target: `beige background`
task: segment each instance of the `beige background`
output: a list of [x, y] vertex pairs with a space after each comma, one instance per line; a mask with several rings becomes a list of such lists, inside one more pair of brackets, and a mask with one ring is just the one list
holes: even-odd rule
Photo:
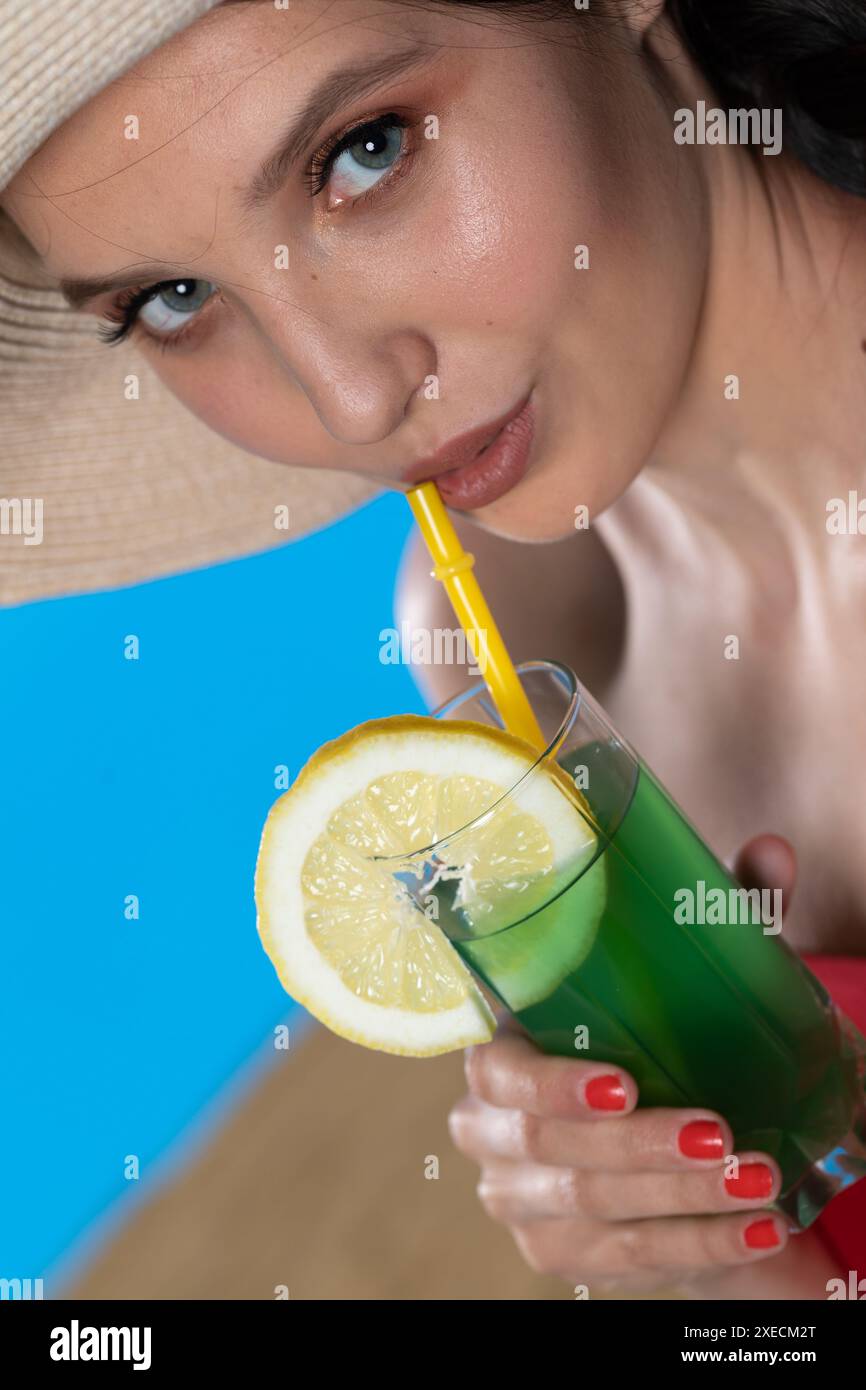
[[[573, 1291], [561, 1280], [535, 1274], [524, 1262], [507, 1231], [487, 1217], [474, 1192], [479, 1170], [455, 1149], [447, 1128], [447, 1110], [465, 1090], [462, 1052], [431, 1059], [405, 1059], [364, 1050], [314, 1025], [287, 1052], [275, 1054], [275, 1063], [181, 1175], [138, 1209], [126, 1227], [111, 1240], [61, 1296], [90, 1298], [273, 1299], [275, 1286], [287, 1285], [291, 1299], [569, 1299]], [[439, 1180], [424, 1179], [425, 1156], [439, 1156]]]

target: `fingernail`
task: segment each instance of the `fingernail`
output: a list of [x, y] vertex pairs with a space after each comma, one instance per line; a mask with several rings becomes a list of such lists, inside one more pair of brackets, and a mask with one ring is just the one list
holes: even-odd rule
[[728, 1194], [739, 1198], [767, 1198], [772, 1190], [774, 1181], [773, 1173], [764, 1163], [747, 1163], [739, 1165], [739, 1175], [725, 1178], [725, 1187]]
[[586, 1102], [591, 1108], [610, 1111], [624, 1109], [627, 1102], [627, 1093], [618, 1076], [613, 1074], [594, 1077], [586, 1083], [584, 1094]]
[[744, 1237], [746, 1246], [753, 1249], [765, 1249], [774, 1247], [780, 1244], [780, 1239], [774, 1221], [768, 1218], [751, 1223], [745, 1230]]
[[686, 1156], [701, 1159], [721, 1158], [724, 1153], [724, 1140], [721, 1128], [717, 1122], [700, 1120], [688, 1123], [680, 1131], [678, 1137], [678, 1145], [681, 1153]]

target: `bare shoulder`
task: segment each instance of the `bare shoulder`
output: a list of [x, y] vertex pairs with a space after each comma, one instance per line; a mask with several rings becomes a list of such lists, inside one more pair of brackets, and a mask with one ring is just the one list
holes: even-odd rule
[[[464, 547], [475, 556], [475, 571], [514, 660], [553, 658], [570, 664], [590, 690], [602, 700], [621, 660], [625, 629], [625, 599], [617, 567], [599, 535], [591, 528], [565, 540], [539, 544], [520, 543], [500, 538], [452, 512], [452, 518]], [[413, 532], [404, 554], [398, 578], [395, 600], [397, 622], [407, 621], [413, 628], [453, 628], [457, 623], [443, 586], [430, 576], [430, 559], [417, 532]], [[436, 704], [468, 683], [465, 665], [426, 666], [415, 674], [427, 699]]]

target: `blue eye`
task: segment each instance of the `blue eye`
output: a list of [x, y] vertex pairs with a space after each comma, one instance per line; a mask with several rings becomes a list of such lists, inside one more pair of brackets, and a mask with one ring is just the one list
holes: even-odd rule
[[122, 291], [105, 314], [112, 328], [99, 325], [98, 334], [109, 345], [126, 339], [139, 317], [151, 336], [165, 340], [166, 345], [174, 338], [179, 338], [181, 330], [193, 320], [198, 312], [217, 289], [213, 283], [200, 279], [182, 278], [136, 289]]
[[388, 114], [354, 127], [328, 149], [314, 156], [311, 166], [311, 192], [314, 196], [328, 186], [335, 202], [353, 201], [379, 183], [398, 162], [404, 151], [404, 132], [409, 122], [395, 113]]
[[156, 287], [151, 297], [139, 307], [138, 316], [151, 332], [160, 335], [170, 335], [190, 320], [213, 294], [217, 286], [204, 280], [184, 279], [162, 284]]

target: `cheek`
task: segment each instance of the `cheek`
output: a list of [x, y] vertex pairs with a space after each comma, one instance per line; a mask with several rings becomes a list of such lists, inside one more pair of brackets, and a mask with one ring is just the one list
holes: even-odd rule
[[155, 371], [184, 406], [218, 434], [253, 455], [284, 464], [307, 467], [340, 467], [339, 446], [326, 431], [305, 394], [278, 368], [260, 342], [242, 325], [226, 329], [221, 324], [205, 344], [188, 352], [146, 352]]
[[[491, 529], [512, 539], [551, 540], [573, 534], [576, 507], [585, 505], [592, 521], [619, 498], [647, 462], [680, 397], [688, 372], [700, 311], [706, 251], [705, 213], [686, 172], [673, 166], [673, 141], [664, 142], [664, 129], [648, 144], [612, 122], [583, 125], [566, 148], [550, 148], [535, 178], [522, 179], [533, 196], [532, 234], [513, 235], [507, 313], [519, 316], [534, 337], [539, 412], [533, 466], [522, 484], [483, 512], [483, 521]], [[587, 247], [585, 268], [575, 265], [575, 247]], [[510, 226], [520, 228], [517, 213]]]
[[556, 321], [564, 290], [573, 291], [573, 245], [584, 220], [577, 212], [576, 181], [561, 177], [558, 153], [544, 154], [546, 131], [529, 128], [515, 142], [512, 123], [503, 117], [489, 138], [454, 152], [447, 185], [440, 189], [434, 208], [417, 231], [431, 272], [420, 298], [434, 293], [437, 323], [457, 315], [467, 332], [476, 332], [483, 343], [485, 327], [503, 327], [511, 332], [508, 357], [512, 360], [528, 347], [535, 349]]
[[562, 291], [546, 384], [551, 425], [535, 471], [534, 497], [504, 498], [501, 524], [520, 525], [516, 508], [520, 500], [533, 511], [533, 538], [546, 539], [571, 533], [576, 505], [586, 506], [592, 521], [620, 497], [658, 448], [686, 392], [699, 325], [708, 254], [707, 209], [693, 169], [682, 166], [664, 120], [650, 104], [644, 115], [644, 139], [633, 128], [613, 125], [594, 131], [591, 202], [571, 203], [580, 231], [571, 241], [587, 245], [588, 268], [570, 270]]

